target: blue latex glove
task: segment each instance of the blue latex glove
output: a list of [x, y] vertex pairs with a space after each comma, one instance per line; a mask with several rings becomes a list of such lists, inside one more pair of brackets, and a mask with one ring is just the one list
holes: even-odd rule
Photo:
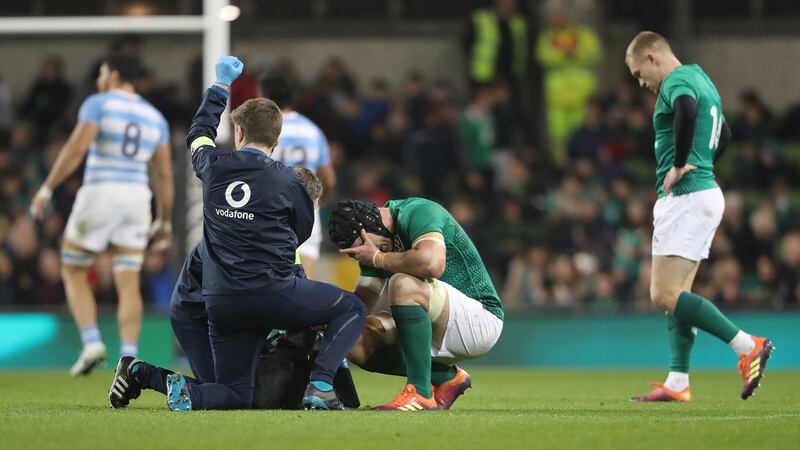
[[228, 86], [230, 86], [237, 77], [242, 73], [244, 65], [236, 56], [221, 56], [218, 60], [215, 66], [216, 76], [216, 82]]

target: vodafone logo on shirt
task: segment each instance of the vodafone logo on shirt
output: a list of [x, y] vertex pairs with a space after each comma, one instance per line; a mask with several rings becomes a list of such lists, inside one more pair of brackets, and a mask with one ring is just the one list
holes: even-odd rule
[[[225, 192], [225, 197], [226, 201], [232, 208], [237, 209], [246, 205], [249, 201], [251, 197], [251, 190], [248, 184], [242, 181], [235, 181], [229, 184]], [[240, 211], [232, 211], [228, 209], [222, 209], [216, 208], [216, 214], [220, 216], [237, 219], [254, 220], [254, 214], [250, 212]], [[238, 186], [242, 192], [242, 196], [238, 200], [234, 199], [234, 192]]]
[[[251, 190], [248, 184], [242, 181], [235, 181], [228, 185], [225, 193], [225, 197], [227, 202], [231, 207], [236, 208], [240, 208], [246, 205], [249, 201], [251, 197]], [[238, 200], [234, 200], [233, 195], [234, 190], [240, 186], [243, 193], [243, 196]]]

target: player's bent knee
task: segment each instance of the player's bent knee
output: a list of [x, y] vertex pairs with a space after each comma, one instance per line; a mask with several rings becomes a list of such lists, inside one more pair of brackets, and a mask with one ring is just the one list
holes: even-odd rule
[[389, 278], [388, 287], [388, 292], [389, 302], [394, 305], [401, 305], [406, 304], [408, 305], [419, 304], [424, 301], [429, 292], [428, 288], [423, 281], [411, 275], [400, 273], [396, 273]]
[[661, 309], [667, 311], [672, 311], [680, 294], [680, 290], [659, 288], [651, 288], [651, 302]]

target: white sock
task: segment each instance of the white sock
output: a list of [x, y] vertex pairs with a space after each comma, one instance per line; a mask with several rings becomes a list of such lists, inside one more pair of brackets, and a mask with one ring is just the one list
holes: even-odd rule
[[738, 355], [746, 355], [750, 353], [754, 350], [756, 344], [751, 335], [748, 334], [741, 330], [740, 330], [728, 344], [731, 349]]
[[127, 342], [123, 341], [121, 347], [121, 356], [129, 356], [136, 357], [138, 352], [138, 347], [137, 343], [133, 342]]
[[665, 387], [672, 391], [680, 392], [689, 387], [689, 373], [675, 372], [670, 371], [666, 380], [664, 383]]
[[100, 331], [96, 325], [80, 328], [80, 333], [83, 346], [86, 346], [90, 344], [98, 343], [102, 343]]

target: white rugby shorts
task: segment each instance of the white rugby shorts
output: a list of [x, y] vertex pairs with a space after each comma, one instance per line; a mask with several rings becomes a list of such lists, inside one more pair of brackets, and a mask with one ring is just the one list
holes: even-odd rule
[[725, 207], [725, 200], [720, 188], [714, 188], [677, 196], [667, 195], [657, 200], [653, 209], [654, 227], [652, 246], [652, 256], [678, 256], [693, 261], [699, 261], [708, 258], [710, 247], [717, 229], [721, 221]]
[[440, 348], [432, 344], [431, 352], [432, 360], [447, 364], [453, 364], [459, 361], [479, 357], [489, 352], [498, 340], [503, 328], [503, 321], [495, 315], [484, 308], [480, 302], [467, 296], [454, 287], [439, 280], [435, 280], [444, 286], [447, 292], [449, 300], [449, 315], [447, 327]]
[[136, 249], [146, 249], [149, 229], [152, 221], [151, 212], [151, 203], [152, 193], [147, 185], [103, 183], [83, 186], [78, 191], [73, 208], [66, 226], [65, 235], [68, 240], [84, 249], [95, 253], [102, 252], [110, 245]]

